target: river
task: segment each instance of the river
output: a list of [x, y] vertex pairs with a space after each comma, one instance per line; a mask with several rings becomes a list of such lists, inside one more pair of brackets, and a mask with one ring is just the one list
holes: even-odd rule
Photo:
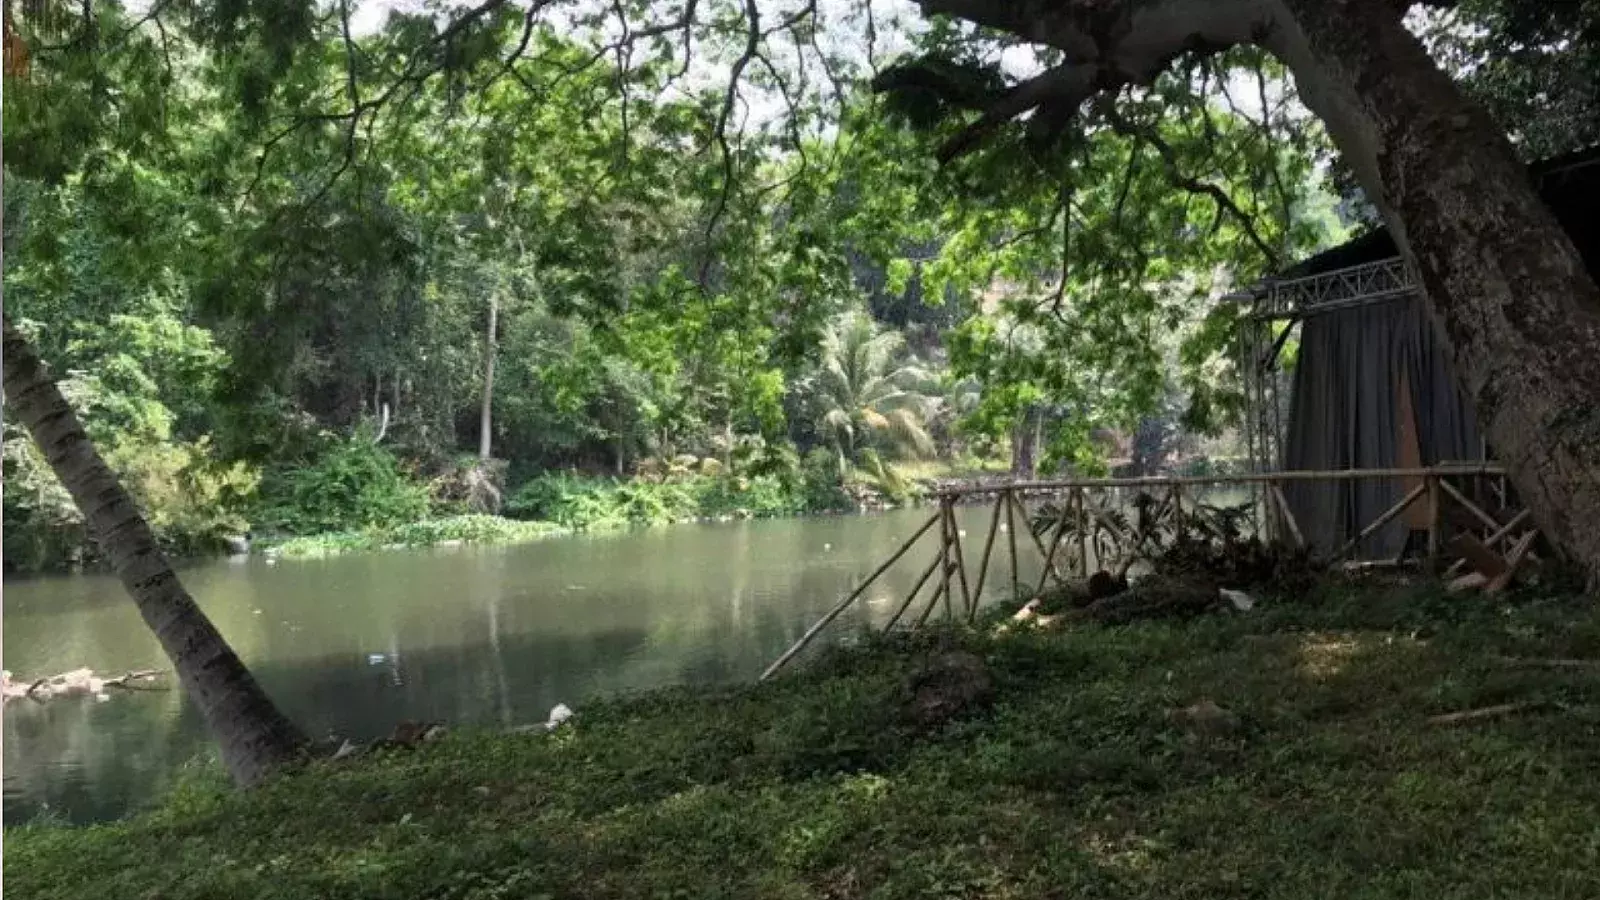
[[[363, 741], [387, 734], [399, 720], [442, 721], [459, 726], [501, 727], [542, 721], [558, 701], [579, 709], [594, 694], [752, 680], [812, 623], [900, 545], [933, 510], [921, 509], [870, 515], [687, 525], [590, 536], [561, 537], [510, 547], [461, 547], [377, 553], [271, 564], [258, 557], [202, 563], [182, 569], [185, 584], [274, 698], [314, 737], [338, 734]], [[203, 726], [180, 690], [155, 691], [8, 703], [3, 722], [4, 812], [8, 824], [40, 817], [87, 823], [126, 816], [158, 799], [179, 771], [210, 753]], [[8, 580], [4, 586], [4, 666], [18, 679], [85, 667], [110, 673], [168, 664], [117, 581], [101, 575]], [[884, 622], [930, 560], [937, 532], [930, 534], [829, 631], [832, 640]], [[967, 507], [958, 513], [973, 578], [991, 510]], [[998, 541], [985, 596], [992, 600], [1010, 590], [1005, 541]], [[1023, 578], [1037, 579], [1038, 554], [1018, 536]]]

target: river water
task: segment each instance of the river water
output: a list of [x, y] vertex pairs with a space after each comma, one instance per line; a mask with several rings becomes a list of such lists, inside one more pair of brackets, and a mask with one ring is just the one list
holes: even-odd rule
[[[932, 509], [881, 514], [678, 526], [592, 536], [563, 537], [511, 547], [462, 547], [377, 553], [271, 564], [257, 557], [185, 567], [182, 576], [207, 613], [281, 706], [313, 736], [379, 737], [405, 719], [491, 727], [541, 722], [558, 701], [580, 709], [587, 696], [685, 683], [749, 681], [911, 535]], [[7, 703], [3, 723], [4, 811], [8, 824], [48, 815], [78, 823], [126, 816], [158, 799], [180, 769], [210, 752], [202, 724], [180, 690], [165, 691]], [[19, 680], [87, 666], [104, 673], [168, 665], [119, 583], [105, 576], [71, 576], [8, 581], [4, 585], [3, 665]], [[936, 528], [827, 633], [833, 639], [885, 621], [933, 556]], [[958, 512], [973, 579], [991, 510], [971, 507]], [[1004, 540], [997, 542], [985, 595], [990, 600], [1010, 591], [1009, 557]], [[1039, 556], [1019, 534], [1022, 578], [1037, 579]]]

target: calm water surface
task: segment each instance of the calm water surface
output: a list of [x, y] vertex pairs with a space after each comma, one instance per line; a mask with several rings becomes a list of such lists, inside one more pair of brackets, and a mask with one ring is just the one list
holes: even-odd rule
[[[275, 699], [311, 734], [371, 739], [388, 733], [400, 719], [440, 720], [459, 725], [500, 726], [542, 721], [557, 701], [577, 707], [597, 692], [631, 691], [681, 683], [748, 681], [905, 540], [932, 509], [872, 515], [680, 526], [598, 536], [563, 537], [514, 547], [442, 548], [268, 564], [259, 558], [210, 563], [183, 570], [183, 580]], [[4, 810], [8, 824], [49, 813], [79, 822], [122, 817], [157, 799], [180, 769], [209, 752], [202, 724], [180, 691], [113, 693], [105, 703], [82, 697], [7, 704], [3, 720]], [[4, 667], [21, 679], [87, 666], [106, 673], [168, 664], [118, 583], [103, 576], [13, 580], [4, 584]], [[932, 557], [933, 532], [829, 631], [836, 637], [885, 620]], [[990, 510], [972, 507], [959, 512], [973, 578]], [[985, 595], [992, 599], [1010, 589], [1004, 542], [998, 542]], [[1037, 579], [1037, 554], [1018, 543], [1024, 579]]]

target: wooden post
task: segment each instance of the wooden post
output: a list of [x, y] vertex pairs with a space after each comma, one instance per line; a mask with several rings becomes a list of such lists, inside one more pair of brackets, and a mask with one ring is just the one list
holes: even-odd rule
[[1175, 483], [1170, 487], [1175, 527], [1175, 535], [1178, 542], [1182, 542], [1186, 536], [1186, 525], [1182, 501], [1182, 484]]
[[870, 585], [904, 555], [932, 526], [937, 519], [937, 515], [928, 520], [887, 560], [869, 575], [858, 587], [807, 630], [798, 641], [764, 671], [759, 680], [765, 681], [796, 655], [830, 623], [847, 609]]
[[[981, 601], [994, 542], [998, 532], [1001, 509], [1005, 502], [1005, 494], [997, 495], [992, 515], [989, 532], [986, 541], [980, 564], [980, 569], [974, 595], [976, 600]], [[974, 616], [975, 606], [969, 612], [969, 620]]]
[[942, 546], [915, 584], [904, 601], [899, 607], [883, 629], [885, 633], [889, 632], [898, 622], [901, 617], [912, 604], [916, 596], [925, 584], [929, 580], [943, 558]]
[[1427, 550], [1426, 564], [1428, 573], [1437, 573], [1441, 544], [1441, 515], [1442, 511], [1441, 494], [1439, 486], [1440, 480], [1437, 475], [1430, 475], [1425, 478], [1425, 488], [1427, 493], [1428, 513]]
[[[1020, 595], [1019, 573], [1016, 543], [1016, 518], [1013, 513], [1016, 503], [1007, 506], [1007, 515], [1010, 561], [1013, 591], [1012, 598], [1016, 599]], [[1022, 518], [1023, 526], [1032, 533], [1032, 528], [1024, 509], [1024, 514]], [[1045, 565], [1048, 567], [1050, 563], [1047, 558]]]
[[950, 552], [953, 521], [953, 515], [951, 511], [953, 504], [953, 500], [947, 499], [941, 502], [940, 516], [942, 523], [942, 546], [941, 585], [940, 590], [936, 597], [942, 595], [945, 599], [945, 604], [948, 612], [949, 604], [951, 565]]
[[1087, 579], [1088, 575], [1090, 542], [1086, 504], [1086, 489], [1080, 486], [1076, 490], [1076, 508], [1080, 549], [1078, 563], [1078, 574], [1080, 578]]

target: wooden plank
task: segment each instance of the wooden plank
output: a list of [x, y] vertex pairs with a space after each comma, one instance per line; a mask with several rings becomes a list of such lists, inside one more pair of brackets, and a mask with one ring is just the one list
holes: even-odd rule
[[1524, 561], [1534, 541], [1538, 535], [1538, 530], [1530, 530], [1516, 543], [1506, 557], [1507, 569], [1487, 584], [1484, 589], [1485, 593], [1491, 595], [1500, 593], [1508, 586], [1514, 577], [1517, 569]]
[[1461, 557], [1467, 566], [1488, 580], [1503, 574], [1507, 567], [1506, 561], [1471, 534], [1463, 533], [1451, 538], [1445, 549], [1451, 555]]
[[1474, 571], [1450, 580], [1446, 583], [1446, 592], [1452, 594], [1459, 593], [1469, 590], [1482, 587], [1488, 583], [1488, 579], [1483, 573]]
[[[1407, 372], [1402, 368], [1394, 384], [1394, 404], [1396, 445], [1394, 463], [1400, 468], [1423, 468], [1417, 421], [1414, 410], [1414, 397]], [[1420, 531], [1428, 528], [1427, 510], [1413, 506], [1402, 518], [1407, 529]], [[1402, 494], [1411, 490], [1423, 482], [1421, 478], [1400, 478], [1400, 490]]]
[[1427, 725], [1437, 727], [1464, 724], [1489, 719], [1502, 717], [1530, 709], [1538, 705], [1531, 702], [1517, 702], [1497, 705], [1441, 715], [1432, 716], [1425, 721]]

